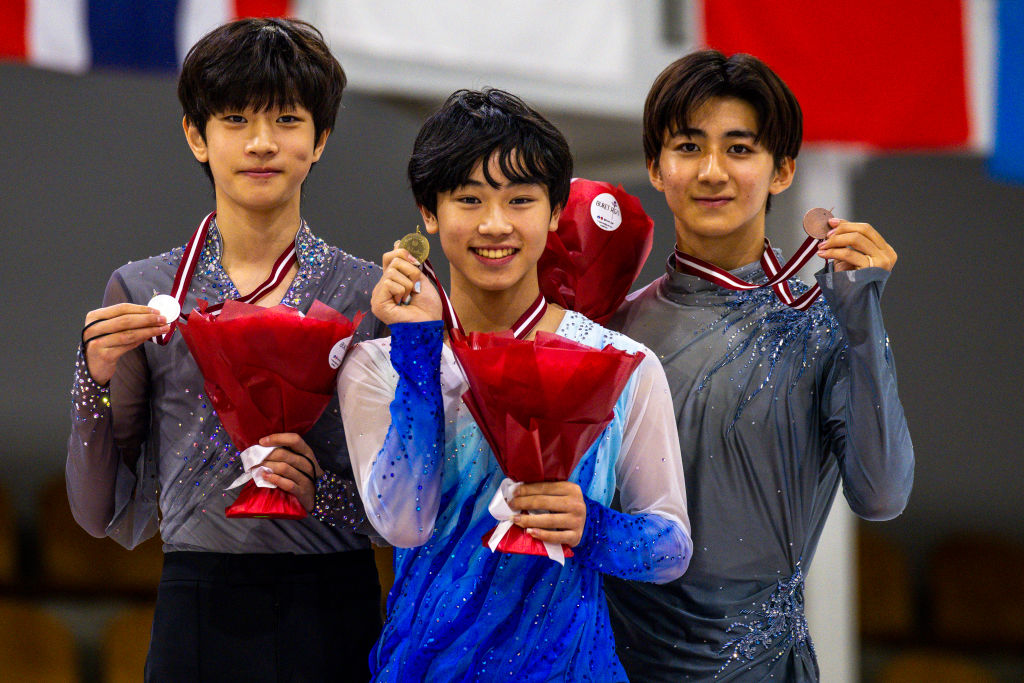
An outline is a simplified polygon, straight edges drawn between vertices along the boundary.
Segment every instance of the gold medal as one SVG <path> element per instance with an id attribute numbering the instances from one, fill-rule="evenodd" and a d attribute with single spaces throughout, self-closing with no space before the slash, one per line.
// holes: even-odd
<path id="1" fill-rule="evenodd" d="M 429 243 L 426 237 L 419 232 L 419 226 L 417 225 L 416 232 L 407 234 L 400 240 L 399 247 L 404 249 L 422 264 L 429 256 Z"/>

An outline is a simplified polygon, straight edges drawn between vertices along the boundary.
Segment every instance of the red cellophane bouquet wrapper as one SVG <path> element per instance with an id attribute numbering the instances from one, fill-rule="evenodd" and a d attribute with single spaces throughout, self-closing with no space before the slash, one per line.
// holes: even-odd
<path id="1" fill-rule="evenodd" d="M 548 301 L 578 312 L 599 323 L 605 323 L 622 303 L 640 272 L 652 248 L 653 234 L 653 221 L 644 211 L 639 200 L 622 189 L 607 183 L 577 178 L 572 181 L 568 201 L 561 214 L 557 231 L 549 233 L 546 248 L 538 263 L 538 274 L 541 291 Z"/>
<path id="2" fill-rule="evenodd" d="M 319 419 L 334 393 L 337 370 L 345 349 L 362 317 L 360 312 L 353 321 L 319 301 L 315 301 L 307 314 L 282 304 L 267 308 L 235 301 L 226 302 L 219 316 L 206 313 L 206 302 L 201 302 L 179 329 L 203 376 L 205 390 L 220 420 L 236 448 L 243 453 L 266 435 L 283 432 L 304 433 Z M 227 517 L 261 517 L 300 519 L 308 514 L 295 497 L 278 489 L 259 486 L 251 479 L 225 513 Z"/>
<path id="3" fill-rule="evenodd" d="M 469 389 L 462 397 L 489 444 L 506 476 L 516 482 L 566 481 L 581 458 L 612 419 L 614 406 L 633 371 L 643 359 L 643 353 L 632 354 L 608 346 L 601 350 L 580 344 L 554 334 L 539 332 L 533 341 L 518 341 L 508 333 L 471 333 L 466 336 L 454 330 L 451 334 L 451 347 L 468 379 Z M 543 543 L 529 536 L 519 527 L 511 525 L 495 549 L 506 552 L 539 555 L 549 554 Z M 564 557 L 572 557 L 572 551 L 563 544 Z M 482 539 L 487 546 L 494 530 Z"/>

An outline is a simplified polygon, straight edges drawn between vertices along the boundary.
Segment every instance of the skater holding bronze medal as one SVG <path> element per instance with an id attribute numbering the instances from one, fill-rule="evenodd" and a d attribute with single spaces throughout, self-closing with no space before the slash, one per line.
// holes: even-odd
<path id="1" fill-rule="evenodd" d="M 631 296 L 608 324 L 650 346 L 664 364 L 672 392 L 696 543 L 689 570 L 680 579 L 660 586 L 609 579 L 606 588 L 618 652 L 631 681 L 818 681 L 819 672 L 803 609 L 803 583 L 839 483 L 852 510 L 864 519 L 883 520 L 901 514 L 913 482 L 914 454 L 897 389 L 894 361 L 882 318 L 881 295 L 897 255 L 872 225 L 837 218 L 821 207 L 809 210 L 802 221 L 808 236 L 787 261 L 767 241 L 765 220 L 772 198 L 792 184 L 802 135 L 802 113 L 790 89 L 766 64 L 749 55 L 702 50 L 671 63 L 651 85 L 644 112 L 644 147 L 650 182 L 664 197 L 674 219 L 675 247 L 664 276 Z M 827 260 L 811 287 L 793 276 L 816 256 Z"/>

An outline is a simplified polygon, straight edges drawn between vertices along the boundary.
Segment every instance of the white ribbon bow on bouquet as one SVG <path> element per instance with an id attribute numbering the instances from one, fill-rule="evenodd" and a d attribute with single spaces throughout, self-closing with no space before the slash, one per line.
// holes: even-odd
<path id="1" fill-rule="evenodd" d="M 503 538 L 509 531 L 513 525 L 513 518 L 518 512 L 511 509 L 507 501 L 515 496 L 515 492 L 520 483 L 507 478 L 503 479 L 488 506 L 488 511 L 499 523 L 488 540 L 487 546 L 494 552 Z M 564 567 L 565 559 L 562 544 L 542 541 L 548 557 Z M 533 513 L 543 513 L 547 511 L 537 510 Z"/>
<path id="2" fill-rule="evenodd" d="M 253 445 L 240 452 L 240 458 L 245 472 L 223 490 L 230 490 L 245 484 L 253 479 L 258 487 L 267 488 L 278 488 L 273 484 L 265 481 L 263 477 L 264 473 L 273 473 L 269 467 L 262 466 L 262 462 L 277 448 L 258 445 Z"/>

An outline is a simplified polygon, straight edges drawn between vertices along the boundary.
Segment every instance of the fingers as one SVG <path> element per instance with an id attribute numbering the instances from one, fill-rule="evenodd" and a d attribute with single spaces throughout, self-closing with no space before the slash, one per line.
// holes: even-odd
<path id="1" fill-rule="evenodd" d="M 385 253 L 382 259 L 382 267 L 386 270 L 396 259 L 410 264 L 417 269 L 421 266 L 420 262 L 416 259 L 406 250 L 397 246 L 401 243 L 398 241 L 394 241 L 393 250 Z"/>
<path id="2" fill-rule="evenodd" d="M 408 302 L 408 298 L 411 293 L 420 291 L 420 279 L 422 275 L 419 262 L 404 249 L 398 248 L 398 242 L 395 242 L 395 249 L 383 255 L 383 274 L 379 284 L 381 297 L 388 296 L 397 306 Z"/>
<path id="3" fill-rule="evenodd" d="M 93 310 L 86 314 L 85 325 L 101 320 L 109 320 L 127 315 L 159 315 L 159 312 L 146 306 L 128 303 L 122 303 L 111 306 Z"/>
<path id="4" fill-rule="evenodd" d="M 531 528 L 524 529 L 528 535 L 540 541 L 545 542 L 565 545 L 573 548 L 580 544 L 582 536 L 582 529 L 579 533 L 574 530 L 551 530 L 535 528 Z"/>
<path id="5" fill-rule="evenodd" d="M 260 445 L 270 447 L 277 447 L 264 461 L 282 462 L 304 473 L 304 477 L 311 477 L 315 480 L 322 474 L 322 470 L 315 455 L 312 450 L 299 434 L 292 433 L 277 433 L 260 438 Z"/>
<path id="6" fill-rule="evenodd" d="M 169 323 L 155 310 L 148 307 L 132 304 L 119 304 L 91 311 L 86 316 L 82 335 L 87 369 L 96 382 L 104 386 L 113 375 L 118 359 L 150 338 L 167 333 L 170 329 Z"/>
<path id="7" fill-rule="evenodd" d="M 260 439 L 260 446 L 278 446 L 260 464 L 271 472 L 264 472 L 263 477 L 267 482 L 296 497 L 305 510 L 310 511 L 314 504 L 316 480 L 322 473 L 317 460 L 311 449 L 299 435 L 294 433 L 276 433 Z"/>
<path id="8" fill-rule="evenodd" d="M 86 342 L 103 337 L 112 337 L 104 343 L 109 346 L 122 346 L 138 343 L 169 329 L 169 323 L 156 309 L 130 304 L 120 304 L 115 306 L 91 311 L 86 315 L 82 341 Z"/>
<path id="9" fill-rule="evenodd" d="M 866 223 L 854 223 L 839 219 L 830 219 L 831 230 L 823 241 L 818 246 L 818 256 L 835 261 L 836 269 L 842 271 L 870 267 L 878 267 L 891 271 L 897 259 L 896 252 L 872 226 Z"/>
<path id="10" fill-rule="evenodd" d="M 285 492 L 293 495 L 297 498 L 304 509 L 308 512 L 313 508 L 315 493 L 315 484 L 298 470 L 291 465 L 280 461 L 273 461 L 268 459 L 261 464 L 264 468 L 269 468 L 270 472 L 264 471 L 262 475 L 264 480 Z"/>
<path id="11" fill-rule="evenodd" d="M 440 319 L 440 298 L 428 281 L 424 287 L 424 279 L 417 260 L 410 255 L 406 250 L 398 248 L 396 242 L 396 248 L 383 256 L 382 261 L 384 265 L 382 276 L 371 294 L 371 309 L 376 317 L 387 324 Z"/>
<path id="12" fill-rule="evenodd" d="M 586 507 L 580 487 L 572 482 L 562 482 L 523 484 L 518 487 L 516 494 L 509 502 L 510 508 L 523 511 L 514 517 L 513 522 L 523 528 L 533 537 L 546 542 L 563 543 L 573 547 L 580 542 L 586 522 Z"/>

